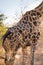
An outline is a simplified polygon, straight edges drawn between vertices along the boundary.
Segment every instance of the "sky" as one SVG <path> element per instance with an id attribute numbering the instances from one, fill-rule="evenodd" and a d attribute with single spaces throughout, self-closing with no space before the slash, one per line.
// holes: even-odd
<path id="1" fill-rule="evenodd" d="M 4 21 L 3 22 L 5 26 L 6 24 L 6 28 L 8 26 L 9 27 L 18 22 L 22 16 L 22 12 L 24 15 L 25 12 L 33 9 L 39 5 L 42 1 L 43 0 L 0 0 L 0 13 L 4 13 L 8 18 Z"/>

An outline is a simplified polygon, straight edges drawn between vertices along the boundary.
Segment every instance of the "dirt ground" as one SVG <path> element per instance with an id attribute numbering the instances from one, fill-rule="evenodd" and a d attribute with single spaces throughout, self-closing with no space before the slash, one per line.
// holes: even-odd
<path id="1" fill-rule="evenodd" d="M 39 40 L 38 41 L 36 48 L 34 60 L 34 65 L 43 65 L 43 23 L 41 23 L 41 28 L 40 29 L 41 35 Z M 14 65 L 24 65 L 22 64 L 23 62 L 23 58 L 22 49 L 20 48 L 17 53 L 15 57 L 15 61 Z M 24 60 L 25 64 L 26 65 L 30 65 L 30 48 L 29 46 L 26 50 L 25 61 Z M 0 55 L 3 56 L 4 56 L 4 51 L 1 45 L 0 48 Z M 5 65 L 4 62 L 4 60 L 0 59 L 0 65 Z"/>

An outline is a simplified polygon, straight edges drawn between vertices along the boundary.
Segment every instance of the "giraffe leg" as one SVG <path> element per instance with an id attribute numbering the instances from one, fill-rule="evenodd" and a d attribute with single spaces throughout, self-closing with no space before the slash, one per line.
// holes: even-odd
<path id="1" fill-rule="evenodd" d="M 34 65 L 34 58 L 35 46 L 31 46 L 31 64 L 29 65 Z"/>
<path id="2" fill-rule="evenodd" d="M 6 65 L 14 65 L 14 61 L 15 61 L 15 56 L 19 47 L 19 44 L 15 48 L 15 49 L 12 49 L 12 52 L 11 55 L 9 55 L 9 57 L 6 54 L 8 53 L 5 54 L 7 56 L 5 56 L 6 57 L 5 62 Z M 10 57 L 10 59 L 8 59 Z M 10 53 L 9 54 L 10 54 Z M 8 58 L 7 58 L 8 57 Z"/>
<path id="3" fill-rule="evenodd" d="M 26 60 L 25 62 L 26 58 L 26 46 L 24 44 L 22 47 L 23 56 L 22 59 L 22 65 L 26 65 Z"/>
<path id="4" fill-rule="evenodd" d="M 25 50 L 26 49 L 22 48 L 23 55 L 22 60 L 22 65 L 25 65 Z"/>

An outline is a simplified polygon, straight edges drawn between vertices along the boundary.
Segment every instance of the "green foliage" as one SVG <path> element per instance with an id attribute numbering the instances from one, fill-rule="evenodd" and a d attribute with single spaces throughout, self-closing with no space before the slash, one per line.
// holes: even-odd
<path id="1" fill-rule="evenodd" d="M 1 39 L 3 35 L 4 35 L 6 31 L 6 27 L 4 26 L 2 22 L 5 17 L 4 18 L 4 14 L 0 14 L 0 44 L 2 44 L 2 40 Z"/>
<path id="2" fill-rule="evenodd" d="M 0 28 L 0 45 L 1 43 L 1 39 L 3 35 L 4 35 L 6 31 L 6 27 L 4 26 L 2 25 L 4 24 L 0 24 L 1 25 Z"/>
<path id="3" fill-rule="evenodd" d="M 0 21 L 2 21 L 6 19 L 7 18 L 4 14 L 0 14 Z"/>

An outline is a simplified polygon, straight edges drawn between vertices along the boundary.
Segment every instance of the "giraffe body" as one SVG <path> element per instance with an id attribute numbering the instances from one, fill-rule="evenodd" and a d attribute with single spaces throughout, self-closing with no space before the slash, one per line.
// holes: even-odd
<path id="1" fill-rule="evenodd" d="M 33 10 L 29 11 L 26 12 L 21 19 L 17 24 L 18 25 L 13 26 L 13 27 L 8 29 L 6 33 L 3 37 L 3 46 L 6 52 L 6 57 L 7 59 L 5 61 L 6 65 L 14 65 L 13 64 L 14 57 L 19 47 L 22 47 L 23 49 L 28 46 L 32 46 L 32 48 L 36 46 L 37 42 L 38 38 L 39 40 L 40 33 L 39 28 L 41 20 L 40 18 L 43 18 L 43 3 L 42 1 L 41 5 Z M 12 61 L 12 63 L 9 62 Z M 9 55 L 10 53 L 10 57 Z M 12 56 L 12 54 L 13 54 L 13 55 Z M 10 63 L 11 64 L 9 64 L 9 63 Z"/>

